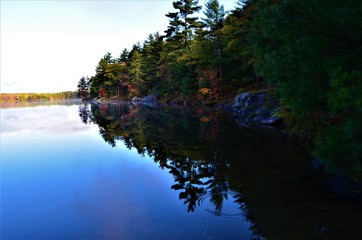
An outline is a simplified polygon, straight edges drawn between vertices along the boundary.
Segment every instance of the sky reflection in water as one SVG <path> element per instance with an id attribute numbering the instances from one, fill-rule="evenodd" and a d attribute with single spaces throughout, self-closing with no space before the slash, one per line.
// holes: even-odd
<path id="1" fill-rule="evenodd" d="M 361 205 L 340 198 L 328 185 L 329 176 L 312 169 L 308 161 L 310 157 L 298 143 L 278 132 L 262 131 L 239 127 L 228 114 L 205 108 L 178 107 L 170 108 L 139 106 L 120 104 L 76 105 L 60 105 L 1 109 L 1 239 L 233 239 L 362 239 L 360 228 L 362 217 Z"/>
<path id="2" fill-rule="evenodd" d="M 117 141 L 117 147 L 111 148 L 99 135 L 99 127 L 93 124 L 85 125 L 80 121 L 77 104 L 70 106 L 41 106 L 26 108 L 15 108 L 1 109 L 1 239 L 17 238 L 28 239 L 68 239 L 83 238 L 112 239 L 116 238 L 147 239 L 160 239 L 241 238 L 248 239 L 252 236 L 251 225 L 242 214 L 233 218 L 218 217 L 206 211 L 197 210 L 192 213 L 187 212 L 183 202 L 179 200 L 179 192 L 170 189 L 175 182 L 172 175 L 162 169 L 147 156 L 141 157 L 135 149 L 128 150 L 121 141 Z"/>

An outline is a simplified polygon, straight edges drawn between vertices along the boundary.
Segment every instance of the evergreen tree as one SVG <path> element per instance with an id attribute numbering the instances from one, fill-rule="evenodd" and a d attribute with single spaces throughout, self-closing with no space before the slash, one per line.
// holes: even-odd
<path id="1" fill-rule="evenodd" d="M 128 61 L 132 61 L 131 60 L 133 57 L 134 52 L 139 51 L 137 52 L 142 52 L 142 47 L 140 42 L 138 41 L 137 43 L 133 44 L 131 51 L 128 54 Z"/>
<path id="2" fill-rule="evenodd" d="M 180 14 L 176 12 L 177 13 L 170 13 L 166 14 L 166 17 L 170 18 L 169 23 L 169 27 L 168 25 L 167 30 L 164 31 L 166 35 L 165 36 L 168 42 L 179 43 L 181 40 L 181 35 L 179 34 L 181 31 L 181 27 Z"/>
<path id="3" fill-rule="evenodd" d="M 221 88 L 223 75 L 222 66 L 222 53 L 223 49 L 221 39 L 221 29 L 223 29 L 226 12 L 225 14 L 224 6 L 219 4 L 219 0 L 209 0 L 206 4 L 204 13 L 206 17 L 202 19 L 207 29 L 206 31 L 206 35 L 210 41 L 208 43 L 214 46 L 211 48 L 215 49 L 213 56 L 216 60 L 210 62 L 211 66 L 216 64 L 218 69 L 219 80 L 219 84 L 214 84 L 214 87 L 218 87 L 220 89 L 213 89 L 217 91 L 217 95 L 222 95 Z M 216 54 L 216 59 L 215 57 Z"/>
<path id="4" fill-rule="evenodd" d="M 182 48 L 186 49 L 189 45 L 195 31 L 201 27 L 200 22 L 197 21 L 199 17 L 192 17 L 193 14 L 198 12 L 201 10 L 201 6 L 197 6 L 198 2 L 197 0 L 182 0 L 173 2 L 173 6 L 177 11 L 177 12 L 165 14 L 170 20 L 170 25 L 166 31 L 166 37 L 169 41 L 178 42 L 182 42 Z"/>
<path id="5" fill-rule="evenodd" d="M 254 48 L 254 40 L 250 37 L 251 27 L 255 14 L 259 11 L 260 7 L 258 5 L 259 2 L 263 2 L 263 0 L 257 0 L 247 1 L 239 0 L 237 8 L 235 9 L 226 17 L 222 31 L 222 38 L 224 63 L 228 67 L 224 69 L 224 77 L 229 80 L 228 87 L 236 89 L 241 88 L 248 88 L 252 87 L 257 89 L 259 88 L 259 81 L 260 77 L 255 74 L 255 66 L 256 60 Z M 251 87 L 251 85 L 255 83 L 255 85 Z"/>
<path id="6" fill-rule="evenodd" d="M 199 12 L 201 8 L 196 0 L 179 0 L 172 3 L 176 11 L 165 14 L 169 19 L 169 25 L 163 37 L 158 34 L 150 34 L 142 46 L 139 42 L 133 45 L 131 51 L 124 49 L 116 61 L 109 52 L 100 60 L 96 68 L 96 74 L 88 80 L 84 79 L 77 83 L 79 95 L 84 96 L 86 91 L 86 85 L 90 86 L 91 97 L 122 95 L 139 96 L 148 92 L 158 92 L 166 101 L 178 98 L 182 101 L 193 100 L 219 100 L 222 81 L 223 98 L 234 96 L 237 91 L 246 89 L 251 90 L 260 88 L 259 79 L 271 86 L 275 87 L 292 113 L 298 124 L 299 134 L 306 133 L 316 146 L 315 152 L 321 159 L 332 159 L 330 166 L 343 165 L 334 163 L 342 161 L 362 170 L 361 164 L 362 100 L 361 47 L 362 32 L 360 26 L 362 5 L 360 0 L 339 1 L 335 0 L 328 2 L 321 0 L 238 0 L 236 9 L 226 16 L 225 10 L 217 0 L 207 0 L 202 24 L 193 14 Z"/>
<path id="7" fill-rule="evenodd" d="M 114 59 L 112 57 L 111 53 L 107 52 L 104 56 L 99 62 L 96 68 L 96 72 L 95 76 L 91 80 L 92 83 L 91 88 L 91 93 L 92 97 L 108 97 L 118 95 L 119 78 L 119 74 L 121 70 L 121 65 Z"/>
<path id="8" fill-rule="evenodd" d="M 197 21 L 199 17 L 192 17 L 193 14 L 198 12 L 202 7 L 198 6 L 197 7 L 198 1 L 190 0 L 181 0 L 173 2 L 173 7 L 178 11 L 176 12 L 166 14 L 170 19 L 169 28 L 165 31 L 166 35 L 166 43 L 160 59 L 159 76 L 167 83 L 161 85 L 162 87 L 157 89 L 164 89 L 171 90 L 176 95 L 186 99 L 192 96 L 197 90 L 197 84 L 196 80 L 195 67 L 182 60 L 182 56 L 188 50 L 196 31 L 200 29 L 201 23 Z"/>
<path id="9" fill-rule="evenodd" d="M 129 80 L 132 85 L 133 83 L 133 86 L 131 86 L 130 93 L 133 96 L 137 96 L 141 95 L 144 91 L 145 90 L 144 81 L 144 74 L 143 69 L 144 65 L 141 53 L 139 51 L 135 50 L 133 53 L 131 60 L 130 58 L 129 73 Z"/>
<path id="10" fill-rule="evenodd" d="M 83 99 L 87 97 L 89 93 L 89 78 L 83 76 L 79 81 L 77 87 L 78 96 Z"/>
<path id="11" fill-rule="evenodd" d="M 154 34 L 150 34 L 145 42 L 144 41 L 143 47 L 143 51 L 142 55 L 144 60 L 144 66 L 143 70 L 145 75 L 145 81 L 147 84 L 149 92 L 150 91 L 159 83 L 158 68 L 161 57 L 161 53 L 163 46 L 163 40 L 162 36 L 160 36 L 158 32 Z"/>
<path id="12" fill-rule="evenodd" d="M 253 39 L 257 59 L 256 68 L 257 72 L 266 77 L 270 83 L 276 85 L 285 102 L 294 113 L 300 126 L 300 133 L 316 142 L 316 147 L 315 151 L 320 158 L 326 161 L 328 168 L 336 170 L 341 167 L 350 171 L 362 169 L 361 153 L 362 145 L 361 137 L 362 128 L 361 124 L 362 114 L 362 86 L 361 82 L 362 74 L 362 65 L 360 59 L 362 52 L 362 32 L 360 27 L 362 3 L 357 0 L 328 2 L 320 0 L 310 1 L 289 0 L 285 1 L 264 2 L 253 21 L 251 39 Z"/>
<path id="13" fill-rule="evenodd" d="M 224 6 L 220 4 L 218 0 L 208 0 L 210 1 L 206 2 L 204 14 L 206 18 L 202 18 L 203 21 L 208 30 L 205 32 L 211 35 L 211 37 L 217 37 L 217 31 L 223 28 L 226 13 L 224 9 Z"/>
<path id="14" fill-rule="evenodd" d="M 129 59 L 129 56 L 130 52 L 126 49 L 128 48 L 124 48 L 122 51 L 122 54 L 121 52 L 120 56 L 117 60 L 118 63 L 128 63 Z"/>

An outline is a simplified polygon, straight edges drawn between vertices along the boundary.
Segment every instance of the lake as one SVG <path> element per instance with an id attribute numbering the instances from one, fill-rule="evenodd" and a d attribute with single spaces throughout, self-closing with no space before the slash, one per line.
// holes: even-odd
<path id="1" fill-rule="evenodd" d="M 1 113 L 1 239 L 362 239 L 362 209 L 359 203 L 344 200 L 329 188 L 327 175 L 311 168 L 311 158 L 298 141 L 275 130 L 246 128 L 238 125 L 228 113 L 206 108 L 145 106 L 126 104 L 84 104 L 64 101 L 55 103 L 2 104 Z"/>

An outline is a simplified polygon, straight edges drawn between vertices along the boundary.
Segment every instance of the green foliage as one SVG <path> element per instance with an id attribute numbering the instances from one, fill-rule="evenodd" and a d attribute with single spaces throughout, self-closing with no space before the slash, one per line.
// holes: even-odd
<path id="1" fill-rule="evenodd" d="M 126 63 L 126 65 L 129 61 L 129 56 L 130 52 L 126 49 L 128 48 L 125 48 L 120 55 L 120 56 L 117 60 L 118 63 Z"/>
<path id="2" fill-rule="evenodd" d="M 256 55 L 259 61 L 256 67 L 257 72 L 266 77 L 271 84 L 275 84 L 282 93 L 290 107 L 297 112 L 304 113 L 328 109 L 328 93 L 331 89 L 331 75 L 339 66 L 343 69 L 357 70 L 355 63 L 359 62 L 354 51 L 361 51 L 361 47 L 356 47 L 356 35 L 361 35 L 357 21 L 358 10 L 361 4 L 356 1 L 350 1 L 346 4 L 336 1 L 329 3 L 322 1 L 305 1 L 289 0 L 284 3 L 264 2 L 253 24 L 253 33 L 251 37 L 255 40 Z M 339 11 L 346 13 L 348 8 L 348 15 L 340 15 Z"/>
<path id="3" fill-rule="evenodd" d="M 324 163 L 330 171 L 341 174 L 342 173 L 349 176 L 353 176 L 362 172 L 362 135 L 362 114 L 360 113 L 359 115 L 345 120 L 338 124 L 332 126 L 327 129 L 325 135 L 317 139 L 315 153 Z"/>
<path id="4" fill-rule="evenodd" d="M 206 3 L 205 7 L 205 11 L 203 12 L 206 17 L 207 18 L 202 18 L 202 19 L 204 23 L 207 28 L 207 33 L 214 35 L 216 31 L 217 31 L 223 28 L 226 13 L 224 9 L 224 6 L 220 4 L 218 0 L 210 0 Z"/>
<path id="5" fill-rule="evenodd" d="M 362 34 L 359 23 L 361 19 L 361 2 L 352 0 L 347 2 L 337 1 L 307 1 L 289 0 L 284 2 L 274 1 L 258 1 L 259 9 L 252 24 L 252 31 L 250 38 L 255 41 L 253 45 L 256 55 L 256 69 L 257 73 L 267 78 L 270 84 L 275 84 L 281 95 L 294 114 L 298 115 L 300 132 L 308 132 L 310 139 L 316 143 L 315 154 L 324 161 L 331 170 L 341 169 L 360 170 L 361 148 L 361 89 L 361 63 L 360 59 Z M 301 119 L 305 119 L 304 124 Z"/>
<path id="6" fill-rule="evenodd" d="M 331 117 L 331 125 L 317 137 L 317 142 L 315 150 L 316 155 L 325 162 L 329 169 L 335 172 L 346 172 L 346 174 L 352 175 L 362 171 L 362 84 L 362 71 L 354 71 L 350 74 L 341 70 L 341 68 L 336 68 L 331 74 L 331 89 L 328 93 L 328 107 Z"/>
<path id="7" fill-rule="evenodd" d="M 89 96 L 90 80 L 88 77 L 84 77 L 84 75 L 79 81 L 77 87 L 78 96 L 81 98 L 87 98 Z"/>
<path id="8" fill-rule="evenodd" d="M 137 51 L 134 51 L 133 55 L 130 61 L 129 74 L 130 72 L 130 83 L 134 84 L 137 88 L 143 90 L 144 88 L 144 75 L 145 75 L 142 70 L 143 66 L 143 60 L 140 52 L 136 50 Z M 139 95 L 138 91 L 135 95 Z"/>
<path id="9" fill-rule="evenodd" d="M 171 42 L 177 43 L 176 48 L 186 49 L 189 45 L 196 30 L 201 27 L 201 23 L 197 21 L 199 17 L 192 17 L 193 14 L 198 12 L 201 10 L 201 6 L 198 6 L 198 0 L 180 0 L 172 3 L 174 8 L 178 12 L 170 13 L 166 14 L 166 17 L 170 18 L 168 29 L 165 31 L 167 40 Z"/>
<path id="10" fill-rule="evenodd" d="M 120 87 L 123 78 L 124 72 L 124 65 L 122 65 L 122 60 L 117 59 L 113 59 L 111 54 L 107 53 L 99 62 L 96 68 L 96 72 L 95 76 L 91 77 L 90 82 L 91 82 L 90 86 L 90 93 L 92 97 L 108 97 L 112 96 L 119 95 Z"/>
<path id="11" fill-rule="evenodd" d="M 224 67 L 224 78 L 229 81 L 228 83 L 232 88 L 237 89 L 241 87 L 245 88 L 255 83 L 255 88 L 259 87 L 256 83 L 257 77 L 254 70 L 256 61 L 252 45 L 254 40 L 250 38 L 251 26 L 253 18 L 257 8 L 254 3 L 250 3 L 237 8 L 230 13 L 225 20 L 225 25 L 222 29 L 221 33 L 221 41 L 224 47 L 224 65 L 228 67 Z"/>
<path id="12" fill-rule="evenodd" d="M 333 113 L 342 113 L 346 111 L 355 111 L 362 112 L 362 81 L 361 83 L 362 75 L 362 71 L 354 71 L 351 73 L 341 71 L 343 70 L 339 67 L 332 71 L 330 77 L 331 81 L 331 89 L 328 94 L 328 105 Z"/>
<path id="13" fill-rule="evenodd" d="M 227 14 L 218 0 L 208 0 L 203 11 L 204 15 L 201 22 L 193 15 L 202 9 L 195 0 L 181 0 L 173 2 L 174 11 L 165 15 L 169 18 L 169 25 L 163 37 L 158 34 L 150 34 L 143 44 L 136 42 L 130 51 L 124 49 L 118 59 L 113 59 L 109 52 L 99 62 L 96 68 L 96 74 L 88 80 L 89 90 L 92 97 L 106 97 L 117 96 L 121 97 L 142 96 L 146 94 L 155 93 L 165 100 L 213 102 L 233 97 L 240 90 L 251 91 L 270 86 L 276 89 L 286 106 L 288 120 L 294 127 L 292 131 L 312 143 L 315 147 L 316 156 L 331 161 L 329 166 L 336 166 L 337 159 L 358 164 L 352 166 L 358 168 L 360 153 L 357 149 L 360 145 L 361 128 L 359 124 L 362 110 L 362 87 L 361 78 L 362 32 L 360 27 L 362 7 L 361 1 L 357 0 L 344 1 L 300 0 L 238 0 L 236 9 Z M 78 89 L 85 89 L 83 81 Z"/>
<path id="14" fill-rule="evenodd" d="M 150 34 L 145 42 L 144 41 L 142 52 L 143 59 L 144 65 L 143 70 L 144 74 L 144 78 L 147 85 L 148 92 L 152 91 L 154 87 L 155 87 L 160 83 L 160 79 L 158 74 L 159 70 L 159 65 L 161 58 L 161 54 L 163 47 L 164 44 L 162 36 L 160 36 L 158 32 L 154 34 Z"/>

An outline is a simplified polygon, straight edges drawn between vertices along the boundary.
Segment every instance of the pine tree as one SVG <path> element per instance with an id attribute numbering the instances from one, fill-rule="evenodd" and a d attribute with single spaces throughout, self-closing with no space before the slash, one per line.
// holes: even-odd
<path id="1" fill-rule="evenodd" d="M 134 85 L 133 88 L 131 85 L 131 90 L 134 91 L 130 94 L 132 95 L 140 95 L 143 91 L 145 87 L 144 85 L 143 87 L 144 81 L 144 74 L 143 69 L 144 65 L 141 53 L 139 51 L 135 50 L 131 59 L 130 60 L 129 72 L 130 76 L 129 77 L 130 83 Z"/>
<path id="2" fill-rule="evenodd" d="M 99 62 L 96 68 L 96 74 L 91 79 L 92 84 L 91 85 L 91 93 L 92 97 L 106 97 L 113 96 L 118 94 L 119 80 L 119 74 L 121 70 L 121 65 L 112 57 L 111 53 L 107 52 L 104 56 Z"/>
<path id="3" fill-rule="evenodd" d="M 219 0 L 209 0 L 205 6 L 206 8 L 204 12 L 206 18 L 202 18 L 203 21 L 207 29 L 206 32 L 206 36 L 210 39 L 212 44 L 216 47 L 217 64 L 219 79 L 219 83 L 215 85 L 221 89 L 214 89 L 219 93 L 216 95 L 222 95 L 221 86 L 222 81 L 223 77 L 222 64 L 222 45 L 220 37 L 220 31 L 223 27 L 226 13 L 225 14 L 224 6 L 219 4 Z"/>
<path id="4" fill-rule="evenodd" d="M 117 60 L 118 63 L 128 63 L 129 59 L 129 55 L 130 53 L 127 48 L 125 48 L 121 51 L 123 52 L 121 53 L 119 58 Z"/>
<path id="5" fill-rule="evenodd" d="M 218 0 L 209 0 L 205 5 L 205 11 L 203 12 L 206 17 L 207 18 L 202 18 L 203 22 L 204 22 L 207 29 L 206 33 L 211 35 L 211 37 L 215 37 L 217 31 L 223 28 L 226 13 L 224 9 L 224 6 L 220 4 Z"/>
<path id="6" fill-rule="evenodd" d="M 145 80 L 147 84 L 149 92 L 159 81 L 158 70 L 159 64 L 161 57 L 161 53 L 163 46 L 163 39 L 158 32 L 154 34 L 150 34 L 145 42 L 144 41 L 142 52 L 143 57 L 144 61 L 144 66 L 143 70 L 145 74 Z"/>
<path id="7" fill-rule="evenodd" d="M 79 97 L 83 99 L 87 97 L 89 93 L 89 84 L 88 86 L 89 80 L 87 76 L 87 78 L 83 76 L 79 81 L 77 86 L 78 90 L 77 89 L 78 95 Z"/>
<path id="8" fill-rule="evenodd" d="M 170 25 L 166 31 L 166 38 L 170 41 L 178 42 L 182 43 L 182 48 L 188 48 L 195 31 L 201 27 L 201 23 L 197 21 L 199 17 L 190 17 L 195 13 L 199 12 L 201 10 L 201 6 L 197 6 L 198 2 L 197 0 L 182 0 L 173 2 L 173 8 L 179 11 L 172 13 L 165 14 L 170 20 Z"/>

